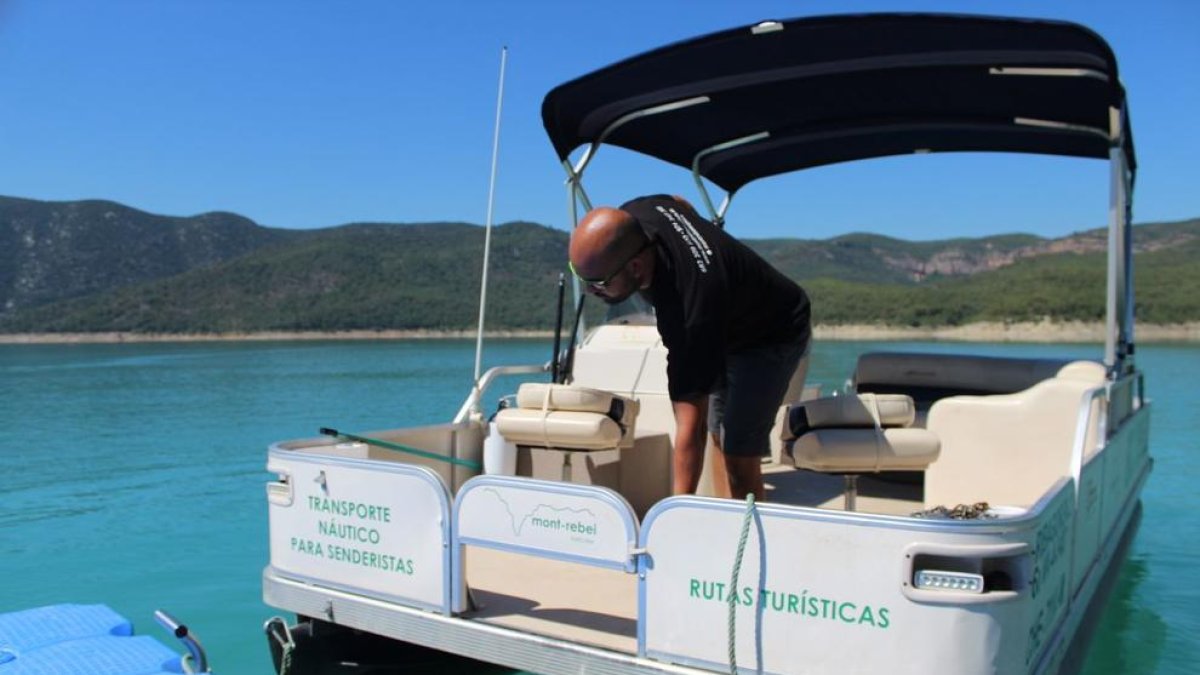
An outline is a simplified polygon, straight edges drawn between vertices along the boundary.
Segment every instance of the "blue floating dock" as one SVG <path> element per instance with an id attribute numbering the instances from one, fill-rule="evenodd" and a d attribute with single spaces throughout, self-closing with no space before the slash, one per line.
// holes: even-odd
<path id="1" fill-rule="evenodd" d="M 179 674 L 184 673 L 180 655 L 148 636 L 134 636 L 132 623 L 105 605 L 62 604 L 0 614 L 0 675 L 136 675 Z"/>

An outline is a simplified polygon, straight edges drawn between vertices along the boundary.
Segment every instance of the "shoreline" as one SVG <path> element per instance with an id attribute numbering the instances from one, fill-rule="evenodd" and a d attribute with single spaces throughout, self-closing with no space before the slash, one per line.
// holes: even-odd
<path id="1" fill-rule="evenodd" d="M 1104 328 L 1102 323 L 1045 321 L 1016 323 L 982 322 L 959 326 L 921 328 L 867 324 L 818 325 L 813 328 L 815 339 L 825 341 L 902 341 L 919 340 L 959 342 L 1066 343 L 1104 343 Z M 80 333 L 42 333 L 0 334 L 0 344 L 99 344 L 197 342 L 359 340 L 474 339 L 474 330 L 356 330 L 352 331 L 268 331 L 260 332 L 175 334 L 114 332 Z M 1177 324 L 1142 324 L 1135 327 L 1135 341 L 1146 343 L 1175 342 L 1200 343 L 1200 321 Z M 510 331 L 484 331 L 488 339 L 551 338 L 553 331 L 514 330 Z"/>

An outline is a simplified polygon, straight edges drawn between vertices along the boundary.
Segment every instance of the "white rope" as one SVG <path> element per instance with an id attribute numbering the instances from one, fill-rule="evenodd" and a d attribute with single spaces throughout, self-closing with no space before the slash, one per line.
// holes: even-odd
<path id="1" fill-rule="evenodd" d="M 754 494 L 750 493 L 746 497 L 746 508 L 738 544 L 727 598 L 728 610 L 727 632 L 728 636 L 728 653 L 731 675 L 738 675 L 738 668 L 736 660 L 736 613 L 739 575 L 745 547 L 747 542 L 750 524 L 757 514 L 756 510 Z M 762 673 L 762 665 L 761 634 L 760 625 L 756 624 L 756 653 L 758 660 L 758 672 Z M 751 604 L 752 609 L 761 599 L 761 591 Z M 760 551 L 760 556 L 765 557 L 765 551 Z M 764 579 L 759 578 L 760 588 Z M 762 566 L 762 560 L 760 560 L 760 571 Z"/>
<path id="2" fill-rule="evenodd" d="M 541 425 L 543 444 L 547 449 L 552 447 L 550 441 L 548 431 L 548 418 L 551 398 L 553 390 L 553 386 L 548 384 L 545 388 L 541 409 Z"/>
<path id="3" fill-rule="evenodd" d="M 871 415 L 874 424 L 875 434 L 875 463 L 874 472 L 879 473 L 882 468 L 882 451 L 886 440 L 883 429 L 877 396 L 874 394 L 868 393 L 859 395 L 862 401 L 869 403 L 868 410 Z"/>

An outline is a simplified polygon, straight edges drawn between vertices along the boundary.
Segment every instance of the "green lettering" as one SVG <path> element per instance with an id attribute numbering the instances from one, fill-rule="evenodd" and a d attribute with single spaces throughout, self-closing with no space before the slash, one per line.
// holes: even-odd
<path id="1" fill-rule="evenodd" d="M 693 578 L 690 580 L 689 595 L 690 597 L 697 598 L 699 597 L 700 585 L 700 580 Z"/>
<path id="2" fill-rule="evenodd" d="M 838 618 L 847 623 L 855 623 L 856 621 L 854 614 L 856 607 L 855 603 L 842 603 L 837 610 Z M 851 615 L 848 619 L 844 611 L 848 608 L 850 608 Z"/>
<path id="3" fill-rule="evenodd" d="M 787 612 L 792 614 L 799 613 L 799 607 L 800 597 L 793 594 L 788 594 L 787 599 Z"/>

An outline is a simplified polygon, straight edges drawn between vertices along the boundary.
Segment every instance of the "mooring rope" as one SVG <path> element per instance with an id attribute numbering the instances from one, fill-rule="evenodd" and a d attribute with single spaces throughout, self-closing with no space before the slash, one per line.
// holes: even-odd
<path id="1" fill-rule="evenodd" d="M 339 431 L 331 428 L 321 427 L 319 432 L 323 435 L 359 442 L 389 450 L 408 454 L 434 460 L 462 466 L 479 471 L 483 470 L 482 463 L 443 455 L 392 442 Z"/>
<path id="2" fill-rule="evenodd" d="M 732 571 L 728 597 L 728 652 L 731 675 L 738 675 L 738 669 L 736 659 L 736 615 L 738 584 L 744 551 L 748 538 L 750 525 L 756 514 L 754 493 L 746 495 L 746 508 Z M 761 661 L 761 649 L 756 650 Z M 762 665 L 760 661 L 758 668 L 761 673 Z M 760 633 L 755 639 L 761 639 Z"/>

